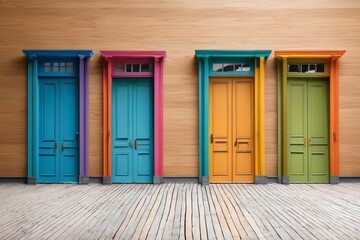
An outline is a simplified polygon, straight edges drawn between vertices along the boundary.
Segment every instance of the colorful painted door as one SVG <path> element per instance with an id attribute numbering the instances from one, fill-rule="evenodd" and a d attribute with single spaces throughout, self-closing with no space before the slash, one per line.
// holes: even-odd
<path id="1" fill-rule="evenodd" d="M 153 153 L 153 79 L 113 79 L 112 112 L 112 182 L 142 182 L 149 183 L 153 181 L 154 164 Z"/>
<path id="2" fill-rule="evenodd" d="M 288 80 L 288 89 L 287 93 L 288 103 L 287 111 L 288 117 L 288 155 L 289 181 L 293 183 L 301 182 L 318 183 L 328 183 L 329 181 L 329 116 L 329 106 L 328 101 L 329 97 L 328 86 L 328 82 L 324 80 L 309 79 L 309 80 L 298 79 Z"/>
<path id="3" fill-rule="evenodd" d="M 212 78 L 210 81 L 210 182 L 254 182 L 254 148 L 253 144 L 254 136 L 254 104 L 253 79 L 249 78 Z"/>
<path id="4" fill-rule="evenodd" d="M 39 84 L 39 123 L 40 127 L 39 138 L 39 157 L 37 162 L 39 171 L 37 177 L 39 182 L 78 182 L 79 170 L 79 144 L 78 97 L 78 83 L 76 79 L 68 78 L 58 79 L 52 78 L 50 79 L 40 79 Z"/>

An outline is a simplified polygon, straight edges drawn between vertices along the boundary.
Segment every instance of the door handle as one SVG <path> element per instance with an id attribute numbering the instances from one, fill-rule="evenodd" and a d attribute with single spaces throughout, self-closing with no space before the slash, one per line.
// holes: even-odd
<path id="1" fill-rule="evenodd" d="M 311 138 L 309 138 L 308 141 L 308 145 L 311 146 Z"/>
<path id="2" fill-rule="evenodd" d="M 65 147 L 64 148 L 64 143 L 62 143 L 61 150 L 62 148 L 62 152 L 63 152 Z"/>
<path id="3" fill-rule="evenodd" d="M 53 147 L 55 152 L 57 149 L 57 143 L 55 142 Z"/>
<path id="4" fill-rule="evenodd" d="M 79 140 L 79 132 L 75 132 L 75 136 L 76 140 Z"/>
<path id="5" fill-rule="evenodd" d="M 306 147 L 306 139 L 304 138 L 303 137 L 304 147 Z"/>
<path id="6" fill-rule="evenodd" d="M 133 141 L 129 140 L 129 147 L 132 147 L 132 142 Z"/>
<path id="7" fill-rule="evenodd" d="M 134 146 L 135 149 L 137 149 L 137 140 L 139 139 L 135 139 Z"/>

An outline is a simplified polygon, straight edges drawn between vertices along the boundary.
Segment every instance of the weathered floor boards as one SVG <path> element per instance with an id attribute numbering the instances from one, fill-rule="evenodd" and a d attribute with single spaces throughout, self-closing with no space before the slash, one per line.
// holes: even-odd
<path id="1" fill-rule="evenodd" d="M 84 185 L 62 184 L 45 185 L 0 184 L 0 239 L 145 239 L 321 239 L 360 239 L 360 183 L 342 183 L 337 185 L 307 184 L 286 185 L 276 184 L 259 185 L 245 184 L 215 184 L 205 187 L 195 184 L 163 184 L 159 185 L 143 184 Z"/>

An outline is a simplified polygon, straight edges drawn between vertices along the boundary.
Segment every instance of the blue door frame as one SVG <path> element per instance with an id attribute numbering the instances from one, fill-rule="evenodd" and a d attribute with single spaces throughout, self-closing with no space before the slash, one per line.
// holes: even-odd
<path id="1" fill-rule="evenodd" d="M 64 170 L 63 175 L 68 175 L 68 177 L 60 178 L 60 171 L 57 179 L 46 181 L 40 177 L 41 182 L 69 182 L 73 182 L 77 181 L 81 184 L 89 183 L 88 146 L 88 107 L 89 103 L 88 94 L 89 82 L 88 61 L 92 54 L 92 50 L 49 50 L 37 49 L 35 50 L 22 50 L 28 59 L 28 122 L 27 151 L 28 173 L 27 180 L 28 184 L 35 184 L 39 181 L 41 167 L 39 158 L 40 156 L 40 134 L 44 127 L 40 125 L 40 78 L 60 79 L 62 81 L 68 78 L 72 78 L 76 80 L 77 89 L 77 103 L 76 108 L 77 114 L 77 118 L 73 119 L 78 127 L 77 147 L 74 147 L 74 136 L 69 138 L 64 146 L 63 158 L 77 158 L 78 167 L 68 165 L 61 168 Z M 78 169 L 76 177 L 70 177 L 74 173 L 68 170 L 74 168 Z M 56 148 L 62 150 L 61 142 Z M 74 151 L 79 153 L 71 152 L 71 149 L 78 149 Z"/>

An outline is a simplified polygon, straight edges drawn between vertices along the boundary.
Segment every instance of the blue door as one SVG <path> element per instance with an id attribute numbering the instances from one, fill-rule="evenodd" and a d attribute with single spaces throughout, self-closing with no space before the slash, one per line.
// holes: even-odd
<path id="1" fill-rule="evenodd" d="M 153 181 L 153 107 L 153 83 L 152 79 L 134 79 L 113 79 L 112 108 L 112 182 L 141 182 L 148 183 Z"/>
<path id="2" fill-rule="evenodd" d="M 50 78 L 46 79 L 40 79 L 39 84 L 39 131 L 38 135 L 39 143 L 39 155 L 37 163 L 38 171 L 37 182 L 78 182 L 79 168 L 79 142 L 78 135 L 79 129 L 78 112 L 78 80 L 71 78 Z"/>

